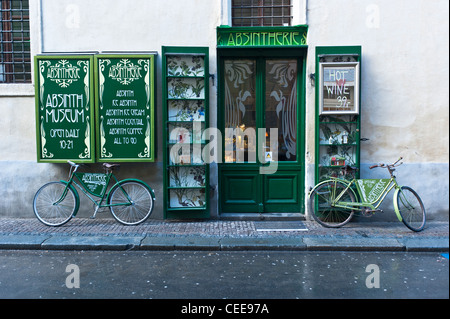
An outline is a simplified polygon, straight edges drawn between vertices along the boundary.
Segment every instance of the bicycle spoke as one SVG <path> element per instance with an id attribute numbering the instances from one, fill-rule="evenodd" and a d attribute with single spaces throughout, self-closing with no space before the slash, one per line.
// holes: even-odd
<path id="1" fill-rule="evenodd" d="M 354 202 L 355 200 L 353 195 L 344 184 L 338 182 L 330 181 L 330 182 L 320 185 L 310 197 L 310 208 L 313 218 L 322 225 L 326 227 L 341 227 L 349 221 L 353 215 L 353 210 L 337 207 L 334 206 L 334 199 L 339 196 L 341 197 L 340 201 L 347 202 Z"/>
<path id="2" fill-rule="evenodd" d="M 151 214 L 153 207 L 153 200 L 148 189 L 140 183 L 136 182 L 125 182 L 112 191 L 110 202 L 111 206 L 110 208 L 113 215 L 119 222 L 129 225 L 137 224 L 143 222 Z"/>
<path id="3" fill-rule="evenodd" d="M 421 200 L 417 193 L 408 187 L 402 187 L 397 196 L 397 201 L 398 209 L 402 217 L 403 223 L 409 228 L 414 231 L 420 231 L 424 228 L 425 222 L 425 211 Z"/>
<path id="4" fill-rule="evenodd" d="M 45 185 L 39 189 L 34 198 L 33 207 L 35 214 L 40 221 L 49 226 L 60 226 L 70 220 L 74 213 L 77 205 L 76 198 L 72 190 L 68 189 L 66 191 L 66 184 L 59 182 L 53 182 Z"/>

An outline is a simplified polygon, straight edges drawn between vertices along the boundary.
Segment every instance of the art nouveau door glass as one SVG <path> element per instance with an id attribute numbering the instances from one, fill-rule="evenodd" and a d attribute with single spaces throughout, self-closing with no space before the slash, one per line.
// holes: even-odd
<path id="1" fill-rule="evenodd" d="M 243 59 L 224 60 L 224 73 L 225 99 L 224 103 L 225 113 L 225 163 L 246 162 L 255 162 L 256 156 L 250 156 L 256 154 L 256 134 L 241 136 L 237 136 L 236 130 L 240 130 L 249 132 L 253 129 L 255 133 L 257 126 L 256 115 L 256 98 L 255 94 L 256 80 L 256 60 Z M 239 150 L 243 150 L 243 157 L 240 157 Z"/>
<path id="2" fill-rule="evenodd" d="M 265 77 L 265 116 L 266 138 L 266 152 L 270 150 L 270 136 L 271 132 L 270 128 L 278 128 L 278 156 L 278 161 L 296 161 L 297 151 L 297 60 L 283 60 L 277 59 L 275 60 L 266 60 Z M 271 148 L 275 149 L 276 145 Z"/>

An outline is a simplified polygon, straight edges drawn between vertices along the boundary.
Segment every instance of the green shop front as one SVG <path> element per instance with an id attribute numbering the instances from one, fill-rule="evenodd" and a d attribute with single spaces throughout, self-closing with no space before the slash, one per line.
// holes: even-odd
<path id="1" fill-rule="evenodd" d="M 305 73 L 307 48 L 306 44 L 307 26 L 296 27 L 264 27 L 240 28 L 221 27 L 217 28 L 218 88 L 218 127 L 222 134 L 222 158 L 218 165 L 219 197 L 219 214 L 240 213 L 246 214 L 283 213 L 304 213 L 305 139 Z"/>
<path id="2" fill-rule="evenodd" d="M 162 218 L 167 219 L 226 217 L 238 215 L 250 217 L 273 216 L 301 216 L 305 214 L 306 190 L 306 87 L 310 80 L 315 89 L 315 120 L 307 125 L 314 125 L 315 175 L 317 181 L 324 175 L 339 175 L 343 165 L 359 166 L 360 116 L 360 47 L 317 47 L 314 59 L 316 67 L 315 74 L 307 74 L 307 25 L 283 27 L 216 27 L 217 48 L 193 46 L 162 46 L 160 58 L 156 52 L 140 52 L 49 54 L 36 56 L 36 122 L 38 162 L 53 163 L 77 162 L 94 163 L 111 162 L 142 163 L 162 162 L 161 166 L 150 164 L 162 173 L 161 183 L 151 185 L 161 193 Z M 157 91 L 157 70 L 161 66 L 161 91 Z M 217 74 L 210 74 L 210 63 L 217 63 Z M 210 53 L 216 49 L 216 61 L 210 62 Z M 210 96 L 214 86 L 217 94 Z M 156 100 L 160 94 L 161 108 Z M 162 143 L 157 143 L 160 133 Z"/>

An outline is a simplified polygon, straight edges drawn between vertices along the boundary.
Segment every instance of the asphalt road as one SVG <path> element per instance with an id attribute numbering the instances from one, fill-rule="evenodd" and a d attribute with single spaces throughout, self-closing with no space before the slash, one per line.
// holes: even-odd
<path id="1" fill-rule="evenodd" d="M 183 299 L 187 301 L 197 299 L 291 299 L 378 298 L 382 299 L 403 298 L 449 298 L 449 259 L 440 253 L 388 252 L 286 252 L 272 251 L 268 252 L 254 251 L 239 252 L 125 251 L 14 251 L 2 250 L 0 254 L 0 298 L 48 299 L 75 298 L 89 299 L 94 298 L 126 298 Z"/>

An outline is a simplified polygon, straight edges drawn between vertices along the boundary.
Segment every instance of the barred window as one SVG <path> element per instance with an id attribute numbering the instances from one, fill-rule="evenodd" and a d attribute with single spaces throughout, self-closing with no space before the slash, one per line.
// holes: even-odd
<path id="1" fill-rule="evenodd" d="M 31 83 L 31 78 L 30 40 L 29 5 L 29 0 L 0 0 L 1 5 L 0 14 L 0 83 Z"/>
<path id="2" fill-rule="evenodd" d="M 290 26 L 292 20 L 291 9 L 292 7 L 291 0 L 232 0 L 232 26 Z"/>

